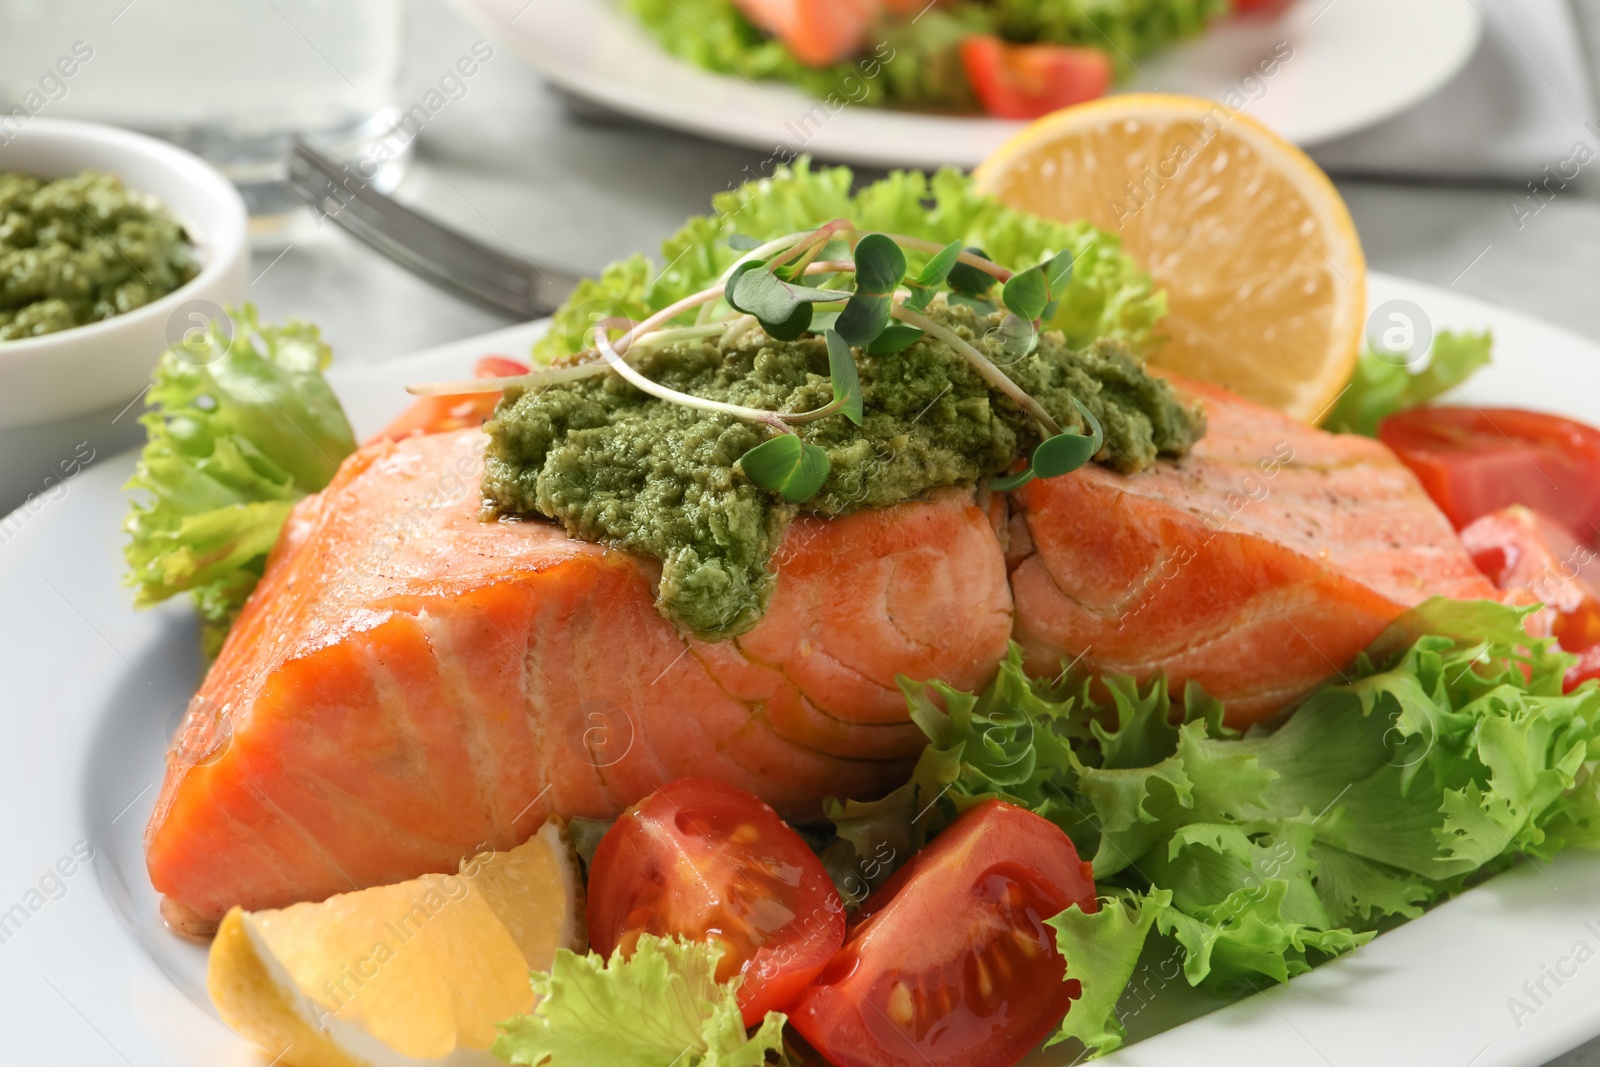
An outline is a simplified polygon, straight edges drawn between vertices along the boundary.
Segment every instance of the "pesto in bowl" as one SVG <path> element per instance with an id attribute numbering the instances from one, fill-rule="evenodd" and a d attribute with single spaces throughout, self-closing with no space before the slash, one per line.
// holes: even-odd
<path id="1" fill-rule="evenodd" d="M 150 303 L 178 289 L 198 274 L 198 253 L 182 226 L 156 198 L 128 189 L 116 175 L 87 168 L 71 176 L 50 180 L 15 171 L 0 172 L 0 343 L 40 336 L 115 317 Z"/>

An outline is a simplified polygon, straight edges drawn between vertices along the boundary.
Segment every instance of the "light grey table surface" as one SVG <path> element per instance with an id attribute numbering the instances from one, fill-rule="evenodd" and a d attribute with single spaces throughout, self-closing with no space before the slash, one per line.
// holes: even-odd
<path id="1" fill-rule="evenodd" d="M 499 49 L 470 82 L 467 94 L 441 110 L 426 127 L 399 196 L 448 222 L 535 259 L 589 272 L 622 255 L 653 249 L 687 217 L 706 210 L 709 195 L 738 183 L 760 164 L 764 154 L 619 121 L 607 121 L 576 113 L 505 49 Z M 1520 228 L 1510 205 L 1521 189 L 1341 181 L 1373 269 L 1444 286 L 1548 320 L 1600 342 L 1600 185 L 1590 173 Z M 320 323 L 341 364 L 371 364 L 503 326 L 509 321 L 438 292 L 332 229 L 305 226 L 286 243 L 255 251 L 248 296 L 269 320 L 296 315 Z M 402 104 L 413 101 L 480 37 L 439 0 L 409 0 L 412 12 Z M 1578 0 L 1591 62 L 1600 53 L 1600 0 Z M 1556 1061 L 1559 1067 L 1600 1067 L 1599 1040 Z M 1594 379 L 1574 387 L 1596 389 L 1600 370 Z"/>

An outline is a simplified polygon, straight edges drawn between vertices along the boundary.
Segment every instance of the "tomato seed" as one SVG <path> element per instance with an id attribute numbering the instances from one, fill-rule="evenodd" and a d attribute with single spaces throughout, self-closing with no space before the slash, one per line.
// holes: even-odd
<path id="1" fill-rule="evenodd" d="M 915 1007 L 910 989 L 903 981 L 896 981 L 890 989 L 886 1005 L 888 1017 L 899 1026 L 910 1028 L 916 1016 Z"/>
<path id="2" fill-rule="evenodd" d="M 994 984 L 983 958 L 979 957 L 975 960 L 977 975 L 977 985 L 980 998 L 985 1002 L 992 1000 L 994 992 Z"/>

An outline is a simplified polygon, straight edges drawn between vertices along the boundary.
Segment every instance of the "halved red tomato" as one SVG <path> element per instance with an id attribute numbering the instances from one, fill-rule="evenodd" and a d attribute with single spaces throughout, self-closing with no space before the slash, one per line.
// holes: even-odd
<path id="1" fill-rule="evenodd" d="M 1579 652 L 1600 644 L 1600 554 L 1552 518 L 1519 505 L 1481 517 L 1461 531 L 1461 540 L 1476 565 L 1505 595 L 1506 602 L 1517 605 L 1545 604 L 1530 620 L 1529 630 L 1539 636 L 1555 636 L 1566 651 Z"/>
<path id="2" fill-rule="evenodd" d="M 746 1025 L 756 1025 L 768 1011 L 782 1010 L 814 979 L 842 944 L 845 933 L 844 905 L 823 866 L 803 840 L 762 800 L 733 786 L 707 779 L 681 779 L 659 789 L 623 814 L 597 847 L 589 870 L 587 924 L 592 948 L 608 957 L 617 946 L 630 953 L 641 933 L 719 941 L 725 949 L 717 975 L 720 981 L 743 975 L 738 997 Z"/>
<path id="3" fill-rule="evenodd" d="M 1098 908 L 1090 863 L 1081 862 L 1071 840 L 1054 824 L 1021 808 L 991 800 L 966 811 L 866 901 L 848 941 L 808 990 L 789 1009 L 790 1022 L 834 1067 L 997 1067 L 1014 1063 L 1046 1036 L 1082 992 L 1078 982 L 1068 979 L 1049 919 L 1075 903 L 1090 913 Z"/>
<path id="4" fill-rule="evenodd" d="M 1414 408 L 1382 420 L 1377 434 L 1418 477 L 1435 502 L 1458 529 L 1484 515 L 1520 503 L 1544 513 L 1587 540 L 1595 536 L 1600 519 L 1600 430 L 1567 418 L 1519 409 L 1456 407 Z"/>
<path id="5" fill-rule="evenodd" d="M 437 433 L 481 425 L 490 418 L 501 396 L 499 392 L 450 396 L 422 397 L 369 441 L 396 440 L 412 436 Z M 505 356 L 489 355 L 479 359 L 474 366 L 474 377 L 481 379 L 515 376 L 528 373 L 528 365 Z"/>
<path id="6" fill-rule="evenodd" d="M 1564 680 L 1564 690 L 1570 692 L 1586 681 L 1600 679 L 1600 645 L 1596 645 L 1579 654 L 1579 661 L 1567 674 Z"/>
<path id="7" fill-rule="evenodd" d="M 1096 48 L 1043 44 L 1010 44 L 993 35 L 973 35 L 961 40 L 960 53 L 965 74 L 986 113 L 1000 118 L 1030 119 L 1103 96 L 1111 86 L 1114 71 L 1108 54 Z"/>

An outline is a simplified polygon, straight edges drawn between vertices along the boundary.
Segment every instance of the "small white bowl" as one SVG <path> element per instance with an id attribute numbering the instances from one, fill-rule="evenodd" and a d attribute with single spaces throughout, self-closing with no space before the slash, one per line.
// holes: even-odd
<path id="1" fill-rule="evenodd" d="M 47 178 L 66 177 L 88 167 L 118 175 L 130 189 L 154 195 L 184 227 L 199 253 L 201 272 L 184 286 L 145 306 L 107 320 L 33 338 L 0 342 L 0 430 L 84 416 L 128 402 L 143 390 L 161 353 L 192 324 L 185 306 L 197 300 L 220 306 L 241 302 L 246 288 L 248 216 L 244 203 L 232 184 L 214 167 L 190 153 L 150 137 L 92 123 L 33 118 L 8 137 L 0 133 L 0 171 L 19 171 Z"/>

